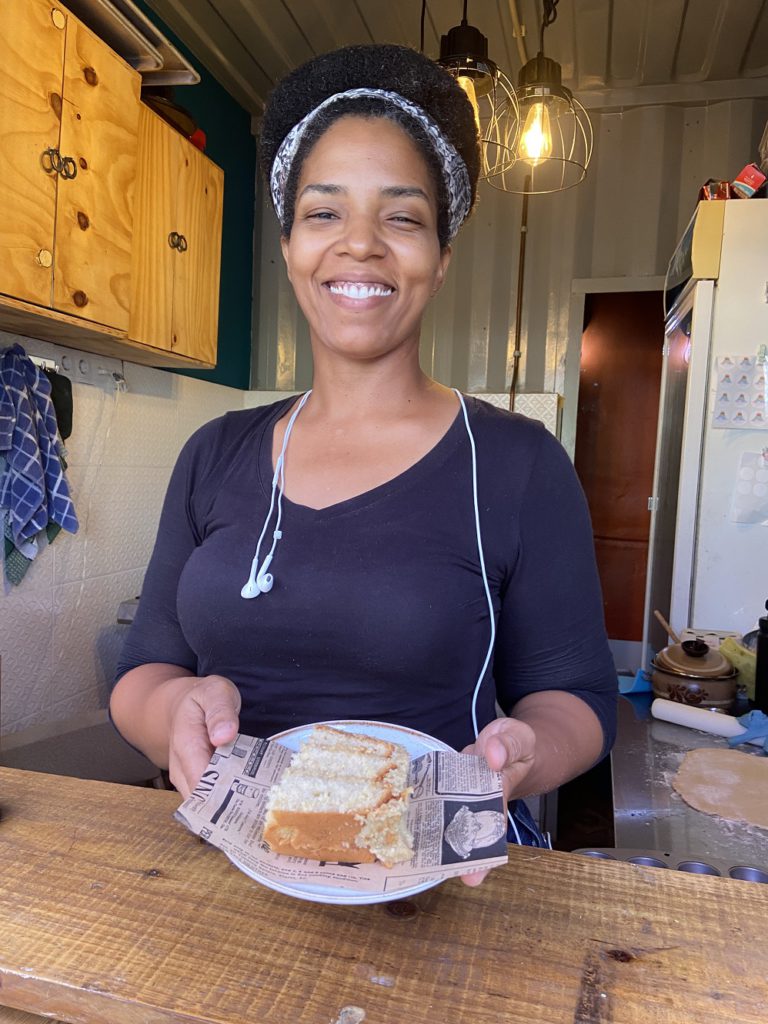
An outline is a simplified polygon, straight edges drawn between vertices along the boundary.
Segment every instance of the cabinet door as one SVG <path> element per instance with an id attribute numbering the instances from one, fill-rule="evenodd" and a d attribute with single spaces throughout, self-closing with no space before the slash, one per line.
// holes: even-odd
<path id="1" fill-rule="evenodd" d="M 60 179 L 57 208 L 53 306 L 58 310 L 127 331 L 129 321 L 132 224 L 140 86 L 140 76 L 71 14 L 67 24 L 60 150 L 62 159 L 69 157 L 76 176 Z"/>
<path id="2" fill-rule="evenodd" d="M 211 365 L 216 364 L 218 327 L 223 193 L 223 172 L 203 154 L 179 135 L 180 152 L 175 229 L 183 238 L 187 247 L 175 253 L 172 336 L 172 351 Z"/>
<path id="3" fill-rule="evenodd" d="M 58 177 L 43 158 L 44 151 L 57 149 L 59 145 L 62 75 L 64 57 L 66 13 L 47 0 L 1 0 L 0 12 L 0 292 L 48 307 L 51 301 L 55 213 Z"/>
<path id="4" fill-rule="evenodd" d="M 177 166 L 179 158 L 178 134 L 148 108 L 142 104 L 139 111 L 138 145 L 133 233 L 129 338 L 152 347 L 171 350 L 172 343 L 173 280 L 176 252 L 169 244 L 169 235 L 174 229 L 176 202 Z"/>

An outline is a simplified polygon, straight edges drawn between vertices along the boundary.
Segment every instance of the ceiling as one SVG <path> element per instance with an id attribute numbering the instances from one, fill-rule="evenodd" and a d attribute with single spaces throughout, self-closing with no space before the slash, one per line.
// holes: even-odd
<path id="1" fill-rule="evenodd" d="M 545 52 L 563 65 L 563 80 L 587 107 L 601 110 L 660 103 L 706 103 L 720 100 L 768 95 L 768 0 L 560 0 L 557 19 L 545 34 Z M 149 0 L 150 5 L 247 110 L 258 116 L 272 84 L 286 72 L 316 54 L 347 44 L 376 41 L 419 46 L 421 0 Z M 541 0 L 469 0 L 468 20 L 489 38 L 489 56 L 515 81 L 524 56 L 536 55 L 541 11 Z M 461 21 L 462 0 L 428 0 L 425 28 L 425 52 L 438 56 L 440 35 Z M 517 37 L 513 27 L 516 13 L 524 29 Z"/>

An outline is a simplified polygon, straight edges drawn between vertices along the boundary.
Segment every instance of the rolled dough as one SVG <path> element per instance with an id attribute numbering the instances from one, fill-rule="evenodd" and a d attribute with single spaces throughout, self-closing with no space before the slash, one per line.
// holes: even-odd
<path id="1" fill-rule="evenodd" d="M 689 805 L 700 811 L 730 820 L 744 822 L 768 829 L 768 757 L 760 754 L 753 755 L 729 749 L 708 748 L 689 751 L 672 781 L 673 787 Z"/>

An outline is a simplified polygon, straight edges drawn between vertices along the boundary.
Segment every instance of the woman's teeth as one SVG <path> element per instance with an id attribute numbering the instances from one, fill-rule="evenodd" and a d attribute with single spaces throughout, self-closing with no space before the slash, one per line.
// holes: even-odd
<path id="1" fill-rule="evenodd" d="M 389 287 L 380 285 L 373 285 L 354 283 L 341 283 L 335 282 L 329 284 L 329 288 L 332 293 L 355 299 L 367 299 L 376 296 L 384 296 L 392 294 L 393 289 Z"/>

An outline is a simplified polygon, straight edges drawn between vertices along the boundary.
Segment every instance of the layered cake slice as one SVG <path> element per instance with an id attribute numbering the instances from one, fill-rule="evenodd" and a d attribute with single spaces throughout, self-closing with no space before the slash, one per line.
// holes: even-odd
<path id="1" fill-rule="evenodd" d="M 316 860 L 369 863 L 379 860 L 386 866 L 410 860 L 413 854 L 413 840 L 406 823 L 408 795 L 407 780 L 409 756 L 404 746 L 322 725 L 314 728 L 270 794 L 263 838 L 276 853 Z"/>

